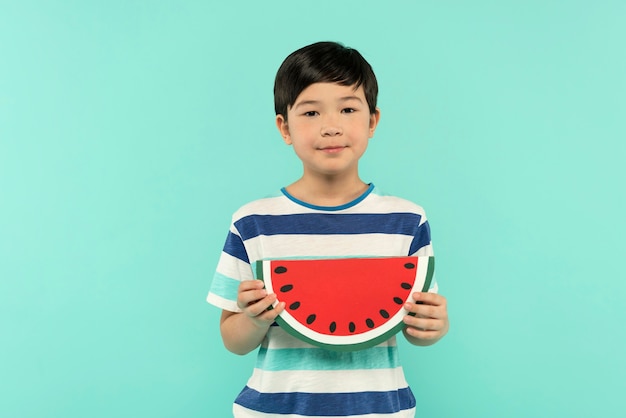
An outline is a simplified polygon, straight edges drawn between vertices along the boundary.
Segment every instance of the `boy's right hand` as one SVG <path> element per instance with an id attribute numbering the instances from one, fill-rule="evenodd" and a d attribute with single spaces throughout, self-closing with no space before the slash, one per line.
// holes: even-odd
<path id="1" fill-rule="evenodd" d="M 238 290 L 237 305 L 243 312 L 235 312 L 223 310 L 220 322 L 220 329 L 223 341 L 227 349 L 234 353 L 242 355 L 249 353 L 260 345 L 270 327 L 276 318 L 285 308 L 285 302 L 278 303 L 273 309 L 269 309 L 276 300 L 276 295 L 267 293 L 261 280 L 247 280 L 240 283 Z"/>
<path id="2" fill-rule="evenodd" d="M 273 309 L 269 309 L 276 300 L 276 294 L 269 294 L 264 287 L 263 280 L 245 280 L 239 285 L 237 303 L 238 307 L 242 310 L 244 314 L 250 318 L 255 325 L 261 328 L 266 328 L 270 326 L 278 315 L 284 310 L 285 302 L 278 303 Z"/>

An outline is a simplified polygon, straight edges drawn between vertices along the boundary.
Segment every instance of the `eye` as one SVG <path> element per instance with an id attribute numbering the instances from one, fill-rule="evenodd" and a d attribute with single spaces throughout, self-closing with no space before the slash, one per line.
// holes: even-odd
<path id="1" fill-rule="evenodd" d="M 342 110 L 342 113 L 354 113 L 356 110 L 353 108 L 346 108 Z"/>
<path id="2" fill-rule="evenodd" d="M 317 111 L 306 111 L 308 112 L 304 112 L 303 115 L 308 117 L 312 117 L 317 115 L 318 114 Z"/>

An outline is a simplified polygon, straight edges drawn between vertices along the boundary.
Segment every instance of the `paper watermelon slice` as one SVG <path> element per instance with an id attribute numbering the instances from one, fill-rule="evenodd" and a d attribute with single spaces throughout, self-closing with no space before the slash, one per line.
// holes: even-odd
<path id="1" fill-rule="evenodd" d="M 265 260 L 257 262 L 257 278 L 264 280 L 267 291 L 278 295 L 275 305 L 282 301 L 286 303 L 285 309 L 276 319 L 279 325 L 292 335 L 316 346 L 338 351 L 351 351 L 371 347 L 385 341 L 404 327 L 402 320 L 409 312 L 404 309 L 405 302 L 412 301 L 412 293 L 429 290 L 434 270 L 434 257 L 413 257 L 346 258 L 289 260 Z"/>

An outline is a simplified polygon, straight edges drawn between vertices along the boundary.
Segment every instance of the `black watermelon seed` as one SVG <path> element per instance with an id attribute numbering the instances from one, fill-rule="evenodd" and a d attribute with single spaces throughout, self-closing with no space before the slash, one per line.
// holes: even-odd
<path id="1" fill-rule="evenodd" d="M 403 266 L 406 268 L 409 269 L 413 269 L 417 266 L 413 263 L 407 263 Z"/>
<path id="2" fill-rule="evenodd" d="M 349 325 L 349 330 L 351 333 L 355 332 L 356 326 L 353 322 L 350 322 Z"/>
<path id="3" fill-rule="evenodd" d="M 369 318 L 365 320 L 366 324 L 369 328 L 374 328 L 374 324 L 375 325 L 373 320 Z"/>
<path id="4" fill-rule="evenodd" d="M 306 320 L 307 324 L 312 324 L 316 319 L 316 315 L 314 314 L 312 314 L 308 316 Z"/>
<path id="5" fill-rule="evenodd" d="M 412 289 L 412 285 L 409 283 L 403 282 L 402 284 L 401 282 L 401 287 L 408 290 Z M 282 287 L 281 290 L 282 292 Z"/>
<path id="6" fill-rule="evenodd" d="M 299 308 L 301 304 L 299 301 L 295 301 L 297 302 L 293 302 L 289 307 L 290 310 L 295 310 Z"/>
<path id="7" fill-rule="evenodd" d="M 336 324 L 337 323 L 333 322 L 331 323 L 329 328 L 331 333 L 334 333 L 336 330 Z"/>
<path id="8" fill-rule="evenodd" d="M 386 310 L 382 309 L 379 312 L 382 317 L 385 318 L 389 318 L 390 316 L 388 312 Z"/>
<path id="9" fill-rule="evenodd" d="M 289 284 L 282 286 L 280 289 L 281 292 L 287 292 L 293 289 L 293 285 Z"/>
<path id="10" fill-rule="evenodd" d="M 394 297 L 393 299 L 395 303 L 400 305 L 404 303 L 404 302 L 401 298 L 397 297 Z"/>
<path id="11" fill-rule="evenodd" d="M 274 271 L 275 273 L 280 274 L 287 272 L 287 268 L 283 266 L 279 266 L 274 269 Z"/>

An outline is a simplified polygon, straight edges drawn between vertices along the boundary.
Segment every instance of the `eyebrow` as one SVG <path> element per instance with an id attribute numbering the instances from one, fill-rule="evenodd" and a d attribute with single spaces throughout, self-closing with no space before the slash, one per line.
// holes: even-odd
<path id="1" fill-rule="evenodd" d="M 320 103 L 320 101 L 314 100 L 308 100 L 300 102 L 299 102 L 292 108 L 295 109 L 301 106 L 310 105 L 315 105 Z M 338 101 L 340 102 L 344 102 L 354 100 L 360 101 L 358 102 L 363 103 L 363 102 L 360 97 L 354 96 L 343 96 L 345 97 L 341 97 Z"/>

